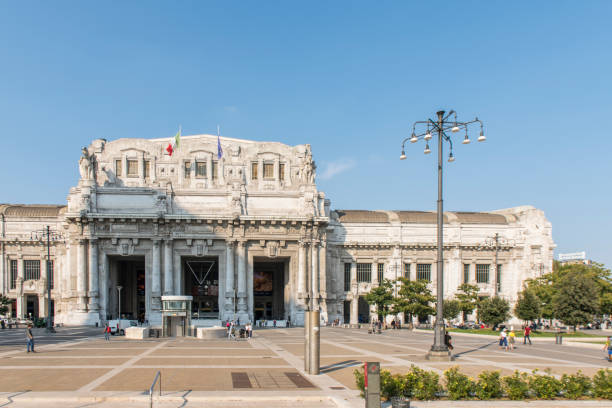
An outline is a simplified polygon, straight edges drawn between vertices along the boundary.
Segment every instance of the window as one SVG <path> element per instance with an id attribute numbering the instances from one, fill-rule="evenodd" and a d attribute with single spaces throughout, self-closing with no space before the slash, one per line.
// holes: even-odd
<path id="1" fill-rule="evenodd" d="M 263 168 L 264 166 L 264 179 L 273 179 L 274 177 L 274 164 L 272 163 L 264 163 Z"/>
<path id="2" fill-rule="evenodd" d="M 48 265 L 49 271 L 49 276 L 50 286 L 52 290 L 54 287 L 54 261 L 52 260 L 50 261 L 49 262 L 49 267 Z"/>
<path id="3" fill-rule="evenodd" d="M 196 162 L 196 172 L 195 174 L 196 178 L 206 178 L 207 174 L 206 169 L 206 162 Z"/>
<path id="4" fill-rule="evenodd" d="M 257 180 L 258 178 L 258 163 L 256 162 L 252 162 L 251 165 L 251 179 L 253 180 Z"/>
<path id="5" fill-rule="evenodd" d="M 384 265 L 383 263 L 379 263 L 377 266 L 377 278 L 380 283 L 382 283 L 384 279 Z"/>
<path id="6" fill-rule="evenodd" d="M 24 279 L 27 280 L 36 280 L 40 279 L 40 260 L 24 260 Z"/>
<path id="7" fill-rule="evenodd" d="M 146 179 L 150 177 L 150 162 L 149 160 L 145 160 L 144 163 L 144 178 Z"/>
<path id="8" fill-rule="evenodd" d="M 213 161 L 212 164 L 212 179 L 215 180 L 218 178 L 218 163 L 217 161 Z"/>
<path id="9" fill-rule="evenodd" d="M 357 282 L 371 282 L 372 267 L 372 263 L 357 263 Z"/>
<path id="10" fill-rule="evenodd" d="M 476 267 L 476 282 L 479 283 L 489 283 L 489 264 L 477 264 Z"/>
<path id="11" fill-rule="evenodd" d="M 496 280 L 497 286 L 497 291 L 500 291 L 501 289 L 501 280 L 502 266 L 503 265 L 499 264 L 497 266 L 497 276 Z"/>
<path id="12" fill-rule="evenodd" d="M 411 264 L 409 263 L 404 263 L 404 272 L 403 277 L 409 280 L 410 278 L 411 268 Z"/>
<path id="13" fill-rule="evenodd" d="M 189 179 L 191 176 L 191 162 L 185 162 L 184 165 L 184 177 L 185 179 Z"/>
<path id="14" fill-rule="evenodd" d="M 115 172 L 117 177 L 121 177 L 122 175 L 122 160 L 115 160 Z"/>
<path id="15" fill-rule="evenodd" d="M 417 264 L 417 280 L 424 280 L 428 282 L 431 282 L 431 264 Z"/>
<path id="16" fill-rule="evenodd" d="M 284 181 L 285 179 L 285 165 L 284 163 L 280 163 L 279 166 L 279 179 L 280 181 Z"/>
<path id="17" fill-rule="evenodd" d="M 16 289 L 16 285 L 18 274 L 18 261 L 16 260 L 10 260 L 10 289 Z"/>
<path id="18" fill-rule="evenodd" d="M 351 263 L 344 263 L 344 291 L 350 291 L 351 285 Z"/>
<path id="19" fill-rule="evenodd" d="M 464 264 L 463 267 L 463 283 L 469 283 L 469 264 Z"/>
<path id="20" fill-rule="evenodd" d="M 130 177 L 138 177 L 138 161 L 136 160 L 127 160 L 127 176 Z"/>

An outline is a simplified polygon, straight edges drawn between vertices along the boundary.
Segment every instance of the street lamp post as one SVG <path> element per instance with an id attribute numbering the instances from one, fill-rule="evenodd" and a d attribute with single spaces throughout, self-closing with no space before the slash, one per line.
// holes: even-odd
<path id="1" fill-rule="evenodd" d="M 402 141 L 402 149 L 400 160 L 405 160 L 407 157 L 405 153 L 405 145 L 407 141 L 414 143 L 421 139 L 426 140 L 425 154 L 431 153 L 428 142 L 432 139 L 432 132 L 436 132 L 438 137 L 438 188 L 437 211 L 437 269 L 436 273 L 437 293 L 436 317 L 434 327 L 434 342 L 427 356 L 428 359 L 437 360 L 447 360 L 451 357 L 449 350 L 444 340 L 445 330 L 443 316 L 443 202 L 443 141 L 449 142 L 450 148 L 448 162 L 454 162 L 452 139 L 446 132 L 450 130 L 453 134 L 465 129 L 465 137 L 461 144 L 469 144 L 468 130 L 469 124 L 480 123 L 480 134 L 477 140 L 481 142 L 487 140 L 484 135 L 482 122 L 477 118 L 467 122 L 458 122 L 456 112 L 452 110 L 445 115 L 446 111 L 437 111 L 437 120 L 429 119 L 425 121 L 418 121 L 413 124 L 413 131 L 411 136 L 406 138 Z M 426 131 L 420 134 L 416 134 L 417 126 L 426 127 Z"/>
<path id="2" fill-rule="evenodd" d="M 37 240 L 39 241 L 46 240 L 47 254 L 46 266 L 47 292 L 47 308 L 46 331 L 51 333 L 55 331 L 53 327 L 51 314 L 52 304 L 51 292 L 52 278 L 50 252 L 50 245 L 52 240 L 54 242 L 63 240 L 63 235 L 57 231 L 51 230 L 50 226 L 47 225 L 44 229 L 33 231 L 31 234 L 31 240 Z"/>
<path id="3" fill-rule="evenodd" d="M 501 281 L 499 273 L 498 253 L 500 249 L 510 246 L 514 246 L 514 242 L 505 238 L 505 237 L 499 235 L 499 233 L 495 233 L 495 235 L 487 238 L 485 242 L 485 246 L 492 248 L 494 248 L 494 295 L 497 296 L 501 288 Z"/>
<path id="4" fill-rule="evenodd" d="M 117 285 L 118 295 L 118 321 L 120 322 L 121 320 L 121 296 L 120 294 L 123 287 L 119 285 L 118 287 Z M 119 323 L 119 327 L 121 324 L 121 323 Z"/>

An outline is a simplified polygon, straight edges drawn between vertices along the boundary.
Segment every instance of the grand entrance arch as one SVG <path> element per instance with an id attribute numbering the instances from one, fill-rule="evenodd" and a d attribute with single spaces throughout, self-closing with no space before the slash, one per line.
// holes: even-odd
<path id="1" fill-rule="evenodd" d="M 290 295 L 287 286 L 289 279 L 289 258 L 275 258 L 255 257 L 253 265 L 253 316 L 255 321 L 262 320 L 287 320 L 289 313 L 289 307 L 288 300 Z"/>
<path id="2" fill-rule="evenodd" d="M 182 262 L 184 285 L 184 294 L 193 297 L 191 308 L 191 319 L 197 319 L 215 320 L 219 319 L 219 258 L 215 256 L 209 257 L 186 257 L 182 258 Z"/>

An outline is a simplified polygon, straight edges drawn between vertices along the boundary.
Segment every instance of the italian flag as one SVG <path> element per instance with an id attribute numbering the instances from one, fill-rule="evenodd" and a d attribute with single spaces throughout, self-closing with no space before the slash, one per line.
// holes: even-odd
<path id="1" fill-rule="evenodd" d="M 180 138 L 181 134 L 181 130 L 179 127 L 179 130 L 174 137 L 174 139 L 170 141 L 166 149 L 168 153 L 171 157 L 175 149 L 179 147 Z"/>

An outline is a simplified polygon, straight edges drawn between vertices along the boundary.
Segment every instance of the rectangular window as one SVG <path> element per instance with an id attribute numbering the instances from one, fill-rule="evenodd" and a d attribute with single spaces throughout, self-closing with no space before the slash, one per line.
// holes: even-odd
<path id="1" fill-rule="evenodd" d="M 272 163 L 264 163 L 264 179 L 273 179 L 274 177 L 274 164 Z"/>
<path id="2" fill-rule="evenodd" d="M 150 177 L 150 162 L 149 160 L 145 160 L 144 163 L 144 178 L 147 179 Z"/>
<path id="3" fill-rule="evenodd" d="M 280 181 L 284 181 L 285 179 L 285 165 L 284 163 L 280 163 L 279 166 L 279 179 Z"/>
<path id="4" fill-rule="evenodd" d="M 351 263 L 344 263 L 344 291 L 350 291 L 351 285 Z"/>
<path id="5" fill-rule="evenodd" d="M 185 162 L 184 165 L 184 177 L 185 179 L 189 179 L 191 176 L 191 162 Z"/>
<path id="6" fill-rule="evenodd" d="M 36 280 L 40 279 L 40 260 L 24 260 L 24 280 Z"/>
<path id="7" fill-rule="evenodd" d="M 196 178 L 206 178 L 207 175 L 206 170 L 206 162 L 196 162 L 196 172 L 195 174 Z"/>
<path id="8" fill-rule="evenodd" d="M 117 177 L 122 177 L 122 160 L 115 160 L 115 173 Z"/>
<path id="9" fill-rule="evenodd" d="M 411 266 L 411 264 L 409 263 L 404 263 L 404 270 L 403 277 L 406 279 L 410 280 Z"/>
<path id="10" fill-rule="evenodd" d="M 464 264 L 463 267 L 463 283 L 469 283 L 469 270 L 470 265 L 468 264 Z"/>
<path id="11" fill-rule="evenodd" d="M 382 283 L 384 279 L 384 265 L 383 263 L 379 263 L 377 266 L 377 278 L 380 284 L 381 283 Z"/>
<path id="12" fill-rule="evenodd" d="M 476 267 L 476 282 L 479 283 L 489 283 L 489 269 L 490 265 L 488 264 L 477 264 Z"/>
<path id="13" fill-rule="evenodd" d="M 502 265 L 498 263 L 497 268 L 497 289 L 499 291 L 501 291 L 501 281 Z"/>
<path id="14" fill-rule="evenodd" d="M 10 260 L 10 289 L 16 289 L 16 285 L 18 274 L 18 261 L 16 260 Z"/>
<path id="15" fill-rule="evenodd" d="M 127 160 L 127 176 L 130 177 L 138 177 L 138 161 L 136 160 Z"/>
<path id="16" fill-rule="evenodd" d="M 370 263 L 357 263 L 357 282 L 371 282 L 372 268 L 372 264 Z"/>
<path id="17" fill-rule="evenodd" d="M 428 282 L 431 282 L 431 264 L 417 264 L 417 280 L 424 280 Z"/>
<path id="18" fill-rule="evenodd" d="M 258 178 L 258 163 L 256 162 L 252 162 L 251 165 L 251 179 L 253 180 L 257 180 Z"/>
<path id="19" fill-rule="evenodd" d="M 212 179 L 215 180 L 218 178 L 218 163 L 217 161 L 213 161 L 212 164 Z"/>

